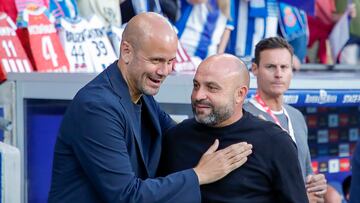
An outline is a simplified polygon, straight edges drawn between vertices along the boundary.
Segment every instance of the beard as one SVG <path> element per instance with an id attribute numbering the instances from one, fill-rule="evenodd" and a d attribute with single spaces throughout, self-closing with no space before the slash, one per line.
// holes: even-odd
<path id="1" fill-rule="evenodd" d="M 195 117 L 196 121 L 205 125 L 208 126 L 212 127 L 217 125 L 230 118 L 232 115 L 234 111 L 233 105 L 226 104 L 226 105 L 215 107 L 209 102 L 204 100 L 198 100 L 192 102 L 192 110 Z M 200 104 L 209 106 L 211 110 L 207 115 L 203 114 L 198 114 L 200 113 L 196 111 L 195 105 L 198 105 L 196 104 Z"/>

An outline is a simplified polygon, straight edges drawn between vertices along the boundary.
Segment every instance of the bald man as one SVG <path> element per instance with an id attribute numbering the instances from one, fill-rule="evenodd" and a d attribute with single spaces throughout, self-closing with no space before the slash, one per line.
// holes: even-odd
<path id="1" fill-rule="evenodd" d="M 213 183 L 201 186 L 202 202 L 226 202 L 277 203 L 281 202 L 302 203 L 308 202 L 305 187 L 297 157 L 297 151 L 295 145 L 285 131 L 273 123 L 262 120 L 243 110 L 242 106 L 249 89 L 249 74 L 243 62 L 234 56 L 224 54 L 210 57 L 203 61 L 198 68 L 193 81 L 193 88 L 191 100 L 194 118 L 186 120 L 169 130 L 164 141 L 164 150 L 161 165 L 161 172 L 165 174 L 185 169 L 194 164 L 216 139 L 220 142 L 220 149 L 241 141 L 245 141 L 251 144 L 253 152 L 243 166 L 235 170 L 223 179 Z"/>
<path id="2" fill-rule="evenodd" d="M 121 52 L 120 59 L 112 64 L 78 92 L 67 110 L 62 122 L 55 146 L 51 187 L 49 195 L 49 202 L 74 203 L 113 202 L 119 203 L 124 202 L 145 203 L 160 202 L 200 202 L 200 192 L 199 185 L 216 181 L 244 163 L 251 152 L 251 145 L 244 143 L 235 144 L 225 150 L 217 150 L 217 142 L 198 164 L 197 163 L 185 170 L 160 178 L 155 177 L 159 162 L 162 142 L 164 132 L 174 125 L 174 121 L 163 111 L 159 107 L 153 97 L 158 91 L 163 81 L 172 69 L 176 54 L 178 40 L 176 34 L 167 20 L 157 14 L 151 13 L 144 13 L 134 17 L 125 28 L 120 48 Z"/>

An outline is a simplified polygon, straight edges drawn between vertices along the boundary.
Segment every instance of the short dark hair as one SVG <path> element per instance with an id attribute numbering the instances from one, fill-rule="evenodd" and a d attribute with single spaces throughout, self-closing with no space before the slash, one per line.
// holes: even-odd
<path id="1" fill-rule="evenodd" d="M 284 38 L 280 37 L 272 37 L 263 39 L 258 43 L 255 48 L 255 56 L 254 63 L 258 65 L 259 65 L 260 57 L 260 53 L 265 50 L 271 49 L 284 48 L 288 50 L 290 53 L 292 57 L 294 53 L 292 47 Z"/>

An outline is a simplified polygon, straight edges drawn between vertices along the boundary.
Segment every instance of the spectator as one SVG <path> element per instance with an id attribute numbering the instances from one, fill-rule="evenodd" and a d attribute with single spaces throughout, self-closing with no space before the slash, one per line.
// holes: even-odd
<path id="1" fill-rule="evenodd" d="M 179 39 L 187 53 L 191 56 L 198 59 L 197 61 L 202 60 L 209 56 L 219 53 L 223 53 L 230 37 L 230 33 L 234 28 L 233 20 L 234 18 L 233 13 L 231 10 L 234 4 L 234 0 L 181 0 L 181 16 L 176 25 L 178 32 Z"/>
<path id="2" fill-rule="evenodd" d="M 262 39 L 256 46 L 255 51 L 255 58 L 252 67 L 252 71 L 257 79 L 257 90 L 256 94 L 248 103 L 244 104 L 244 109 L 256 116 L 275 123 L 281 127 L 284 131 L 288 132 L 289 135 L 296 144 L 298 151 L 298 160 L 300 164 L 304 181 L 306 185 L 308 195 L 310 202 L 322 202 L 324 194 L 326 193 L 326 180 L 324 174 L 313 174 L 311 165 L 311 161 L 307 139 L 308 135 L 307 128 L 304 118 L 300 111 L 284 103 L 283 100 L 284 93 L 288 90 L 292 77 L 293 50 L 290 44 L 282 38 L 278 37 Z"/>
<path id="3" fill-rule="evenodd" d="M 248 61 L 250 60 L 247 58 L 253 58 L 254 56 L 255 45 L 262 39 L 265 38 L 277 36 L 278 24 L 278 4 L 276 0 L 261 0 L 257 1 L 243 0 L 239 0 L 235 2 L 235 15 L 236 17 L 234 22 L 235 28 L 231 35 L 229 46 L 227 48 L 227 52 L 243 58 Z"/>
<path id="4" fill-rule="evenodd" d="M 155 12 L 161 14 L 161 8 L 159 0 L 122 0 L 120 3 L 121 14 L 122 22 L 123 24 L 128 22 L 132 17 L 143 12 Z"/>
<path id="5" fill-rule="evenodd" d="M 310 33 L 309 39 L 308 48 L 313 48 L 314 42 L 318 42 L 317 58 L 316 61 L 309 61 L 312 62 L 319 62 L 323 64 L 327 64 L 332 63 L 337 61 L 337 57 L 333 59 L 330 55 L 330 48 L 328 44 L 328 38 L 335 24 L 341 17 L 342 13 L 345 9 L 342 8 L 345 6 L 340 4 L 348 1 L 338 0 L 316 0 L 315 7 L 315 16 L 307 16 L 308 23 L 309 27 L 309 35 Z M 356 14 L 356 10 L 353 4 L 349 6 L 350 8 L 350 16 L 355 18 Z M 337 10 L 341 9 L 343 11 Z M 309 59 L 313 57 L 309 57 Z"/>

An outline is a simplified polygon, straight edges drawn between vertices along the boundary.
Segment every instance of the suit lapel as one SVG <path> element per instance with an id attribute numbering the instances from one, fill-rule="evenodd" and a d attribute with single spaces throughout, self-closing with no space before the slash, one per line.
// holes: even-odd
<path id="1" fill-rule="evenodd" d="M 115 93 L 119 96 L 120 100 L 120 104 L 122 104 L 126 112 L 129 117 L 129 122 L 136 141 L 141 155 L 142 161 L 146 169 L 148 176 L 150 173 L 144 158 L 143 146 L 142 145 L 141 138 L 138 129 L 142 128 L 138 124 L 134 124 L 137 122 L 131 122 L 136 119 L 135 117 L 135 113 L 133 105 L 127 84 L 124 79 L 118 66 L 117 65 L 117 61 L 116 61 L 107 69 L 106 70 L 112 87 Z"/>
<path id="2" fill-rule="evenodd" d="M 161 134 L 161 130 L 160 123 L 156 121 L 158 121 L 159 120 L 158 115 L 155 111 L 154 113 L 154 108 L 152 107 L 151 102 L 146 96 L 143 96 L 143 98 L 144 104 L 150 119 L 148 122 L 151 122 L 154 129 L 155 134 L 151 136 L 155 136 L 152 143 L 151 148 L 148 165 L 149 176 L 151 177 L 155 177 L 161 153 L 161 141 L 162 137 L 160 136 Z"/>

